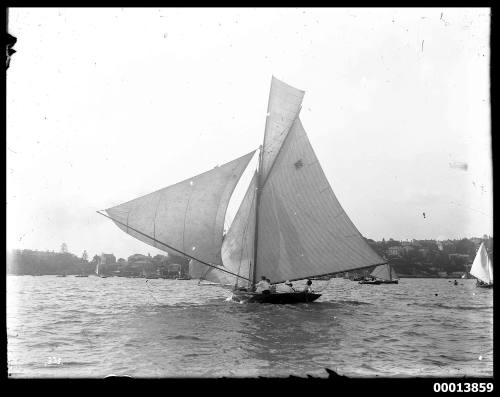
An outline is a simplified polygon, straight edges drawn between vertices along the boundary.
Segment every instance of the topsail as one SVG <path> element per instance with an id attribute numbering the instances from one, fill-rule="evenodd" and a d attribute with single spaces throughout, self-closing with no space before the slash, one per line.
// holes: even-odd
<path id="1" fill-rule="evenodd" d="M 273 77 L 272 78 L 268 106 L 268 111 L 266 120 L 262 158 L 262 166 L 260 171 L 262 180 L 266 178 L 273 163 L 281 147 L 286 136 L 299 112 L 305 92 L 297 89 Z"/>

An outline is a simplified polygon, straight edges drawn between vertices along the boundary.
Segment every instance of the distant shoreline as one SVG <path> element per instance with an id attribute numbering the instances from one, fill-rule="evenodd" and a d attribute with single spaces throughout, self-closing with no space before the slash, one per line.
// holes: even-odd
<path id="1" fill-rule="evenodd" d="M 434 278 L 453 279 L 462 279 L 461 277 L 449 276 L 435 276 L 417 275 L 399 275 L 399 278 Z M 472 277 L 468 278 L 463 278 L 466 279 L 472 279 Z"/>
<path id="2" fill-rule="evenodd" d="M 399 275 L 399 279 L 408 278 L 423 278 L 448 279 L 465 280 L 469 279 L 473 279 L 473 277 L 462 279 L 461 277 L 447 276 L 411 275 Z M 7 273 L 8 276 L 35 276 L 33 277 L 42 276 L 59 276 L 59 274 L 25 274 Z M 134 276 L 112 275 L 107 275 L 107 277 L 131 278 L 147 278 L 149 277 L 138 276 Z M 176 279 L 174 278 L 162 277 L 158 277 L 158 279 Z M 65 276 L 71 277 L 71 276 L 75 277 L 78 274 L 68 274 Z M 87 275 L 93 277 L 94 276 L 99 277 L 94 274 Z M 315 281 L 320 281 L 319 279 Z M 326 279 L 322 281 L 327 281 Z M 331 277 L 334 278 L 336 277 Z"/>

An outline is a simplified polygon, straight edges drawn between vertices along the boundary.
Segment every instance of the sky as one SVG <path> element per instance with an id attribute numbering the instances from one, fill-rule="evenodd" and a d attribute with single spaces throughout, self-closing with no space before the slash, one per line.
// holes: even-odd
<path id="1" fill-rule="evenodd" d="M 7 77 L 7 249 L 59 250 L 63 241 L 78 257 L 85 249 L 91 256 L 104 252 L 125 258 L 134 253 L 161 253 L 126 234 L 97 212 L 199 174 L 254 150 L 262 143 L 271 75 L 306 92 L 300 117 L 321 165 L 341 205 L 362 234 L 369 239 L 452 239 L 493 234 L 492 164 L 490 126 L 489 64 L 490 9 L 486 8 L 314 8 L 180 8 L 10 8 L 9 32 L 17 38 Z M 228 210 L 228 220 L 236 213 L 240 185 Z"/>

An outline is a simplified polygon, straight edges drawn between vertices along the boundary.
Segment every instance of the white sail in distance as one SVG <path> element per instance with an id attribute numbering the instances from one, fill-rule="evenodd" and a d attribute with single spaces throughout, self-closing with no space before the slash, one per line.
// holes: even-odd
<path id="1" fill-rule="evenodd" d="M 487 251 L 483 242 L 482 242 L 476 254 L 475 258 L 471 267 L 470 274 L 476 278 L 488 284 L 493 284 L 493 275 L 492 262 L 488 255 Z"/>
<path id="2" fill-rule="evenodd" d="M 399 277 L 396 271 L 388 264 L 383 264 L 385 265 L 380 265 L 375 268 L 371 273 L 370 275 L 373 277 L 384 280 L 388 280 L 390 281 L 396 279 L 400 278 Z"/>
<path id="3" fill-rule="evenodd" d="M 252 157 L 255 150 L 245 155 L 211 170 L 162 189 L 108 209 L 105 211 L 119 228 L 134 237 L 152 246 L 167 252 L 173 252 L 164 243 L 182 253 L 186 253 L 200 260 L 216 265 L 222 264 L 221 254 L 224 220 L 228 204 L 232 193 L 237 183 Z"/>
<path id="4" fill-rule="evenodd" d="M 256 279 L 266 275 L 273 283 L 347 271 L 385 263 L 383 259 L 371 248 L 348 217 L 335 196 L 314 152 L 300 119 L 296 118 L 279 151 L 261 190 L 257 223 L 258 231 Z"/>

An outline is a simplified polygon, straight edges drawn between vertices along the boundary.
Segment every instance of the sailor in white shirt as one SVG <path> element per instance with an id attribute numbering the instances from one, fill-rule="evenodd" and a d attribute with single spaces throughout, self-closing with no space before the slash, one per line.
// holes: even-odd
<path id="1" fill-rule="evenodd" d="M 306 283 L 306 285 L 303 290 L 303 292 L 305 292 L 312 293 L 313 291 L 311 286 L 312 284 L 312 282 L 309 278 Z"/>
<path id="2" fill-rule="evenodd" d="M 266 290 L 269 291 L 270 284 L 267 281 L 265 276 L 262 276 L 260 281 L 256 284 L 256 291 L 257 293 L 261 293 Z"/>
<path id="3" fill-rule="evenodd" d="M 290 281 L 286 280 L 283 287 L 281 289 L 283 292 L 288 293 L 295 292 L 293 285 Z"/>

